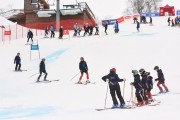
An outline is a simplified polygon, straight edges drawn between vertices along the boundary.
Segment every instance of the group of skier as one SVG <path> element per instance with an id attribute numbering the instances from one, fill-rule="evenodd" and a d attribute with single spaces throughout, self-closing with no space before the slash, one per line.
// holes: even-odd
<path id="1" fill-rule="evenodd" d="M 138 73 L 138 70 L 132 70 L 134 81 L 129 84 L 133 86 L 136 88 L 135 93 L 137 100 L 137 106 L 141 106 L 148 103 L 153 101 L 151 91 L 153 88 L 153 83 L 154 85 L 153 78 L 150 74 L 150 72 L 146 72 L 144 69 L 140 69 Z M 123 108 L 125 104 L 124 98 L 122 96 L 120 87 L 119 82 L 124 82 L 127 80 L 125 78 L 121 80 L 116 72 L 116 68 L 111 68 L 108 75 L 103 76 L 102 79 L 103 81 L 108 82 L 110 90 L 110 93 L 112 98 L 113 104 L 112 108 L 116 108 L 118 107 Z M 158 77 L 154 80 L 159 82 L 157 84 L 157 85 L 160 91 L 159 93 L 167 92 L 169 91 L 167 86 L 165 84 L 165 80 L 164 75 L 161 69 L 157 66 L 156 67 L 155 65 L 154 70 L 157 71 L 157 75 Z M 81 80 L 85 72 L 86 76 L 86 83 L 90 83 L 88 70 L 88 66 L 85 60 L 84 61 L 84 57 L 80 57 L 79 68 L 81 74 L 78 82 L 76 83 L 78 84 L 82 84 Z M 40 82 L 40 78 L 43 72 L 45 74 L 44 79 L 44 81 L 47 81 L 47 77 L 48 73 L 46 71 L 45 62 L 45 58 L 43 58 L 39 65 L 39 75 L 36 82 Z M 21 62 L 20 53 L 17 53 L 17 54 L 14 59 L 14 63 L 16 64 L 15 69 L 15 71 L 21 71 Z M 118 102 L 116 98 L 116 94 L 119 100 L 120 104 L 119 106 Z M 161 85 L 163 86 L 165 90 L 163 92 L 163 88 L 159 85 Z"/>

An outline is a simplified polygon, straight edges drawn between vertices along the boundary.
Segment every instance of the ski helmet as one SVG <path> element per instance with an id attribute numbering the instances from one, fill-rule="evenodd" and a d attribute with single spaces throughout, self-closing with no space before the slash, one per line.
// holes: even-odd
<path id="1" fill-rule="evenodd" d="M 154 69 L 155 70 L 159 69 L 159 67 L 157 66 L 155 66 Z"/>
<path id="2" fill-rule="evenodd" d="M 116 68 L 113 68 L 110 70 L 116 73 Z"/>

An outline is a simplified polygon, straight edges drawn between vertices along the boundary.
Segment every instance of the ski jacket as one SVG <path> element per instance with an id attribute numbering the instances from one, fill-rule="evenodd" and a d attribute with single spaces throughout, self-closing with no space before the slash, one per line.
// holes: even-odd
<path id="1" fill-rule="evenodd" d="M 39 68 L 40 66 L 40 72 L 47 71 L 45 69 L 45 65 L 44 61 L 41 61 L 40 64 Z"/>
<path id="2" fill-rule="evenodd" d="M 20 56 L 15 56 L 14 63 L 19 64 L 21 64 L 21 60 Z"/>
<path id="3" fill-rule="evenodd" d="M 141 81 L 140 76 L 141 75 L 137 74 L 135 75 L 134 76 L 134 82 L 132 84 L 136 89 L 141 90 L 142 89 L 142 85 Z"/>
<path id="4" fill-rule="evenodd" d="M 79 66 L 80 71 L 83 72 L 87 72 L 88 71 L 88 67 L 86 61 L 80 61 Z"/>
<path id="5" fill-rule="evenodd" d="M 119 85 L 118 81 L 119 82 L 125 81 L 122 79 L 120 79 L 116 73 L 112 71 L 109 71 L 111 72 L 107 75 L 102 77 L 102 80 L 106 81 L 108 78 L 109 82 L 109 85 L 117 85 L 118 84 Z"/>
<path id="6" fill-rule="evenodd" d="M 54 29 L 52 25 L 50 28 L 51 33 L 52 32 L 54 32 Z"/>
<path id="7" fill-rule="evenodd" d="M 29 31 L 27 35 L 27 38 L 33 38 L 33 34 L 32 31 Z"/>
<path id="8" fill-rule="evenodd" d="M 148 89 L 153 89 L 153 77 L 151 76 L 147 76 Z"/>
<path id="9" fill-rule="evenodd" d="M 164 75 L 161 69 L 160 68 L 157 72 L 158 78 L 155 79 L 156 81 L 163 82 L 165 81 Z"/>
<path id="10" fill-rule="evenodd" d="M 142 75 L 142 88 L 146 90 L 148 88 L 147 77 L 146 75 Z"/>

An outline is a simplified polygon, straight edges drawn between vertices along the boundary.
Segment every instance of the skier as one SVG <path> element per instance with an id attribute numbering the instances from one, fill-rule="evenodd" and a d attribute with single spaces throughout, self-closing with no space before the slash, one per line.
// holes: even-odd
<path id="1" fill-rule="evenodd" d="M 83 74 L 86 73 L 86 77 L 87 77 L 86 83 L 90 83 L 89 79 L 88 68 L 87 64 L 83 57 L 81 57 L 80 60 L 79 67 L 81 74 L 81 75 L 78 82 L 76 83 L 81 84 L 82 84 L 81 79 L 82 81 Z"/>
<path id="2" fill-rule="evenodd" d="M 112 98 L 113 104 L 112 108 L 116 108 L 118 107 L 123 108 L 125 104 L 125 102 L 121 94 L 121 91 L 120 86 L 118 82 L 121 82 L 126 80 L 124 79 L 120 79 L 116 73 L 116 69 L 115 68 L 111 68 L 113 69 L 110 69 L 110 73 L 107 75 L 102 77 L 102 81 L 103 80 L 106 82 L 108 82 L 110 90 L 110 93 Z M 120 106 L 118 106 L 118 102 L 116 98 L 116 94 L 118 97 L 120 102 Z"/>
<path id="3" fill-rule="evenodd" d="M 142 81 L 141 79 L 143 91 L 143 96 L 144 104 L 148 104 L 147 90 L 148 88 L 147 78 L 146 71 L 145 70 L 141 72 Z"/>
<path id="4" fill-rule="evenodd" d="M 87 22 L 84 26 L 84 37 L 88 32 L 89 34 L 89 26 Z"/>
<path id="5" fill-rule="evenodd" d="M 47 37 L 48 33 L 48 26 L 46 26 L 45 29 L 45 37 Z"/>
<path id="6" fill-rule="evenodd" d="M 165 84 L 165 80 L 164 75 L 161 69 L 160 70 L 158 66 L 156 66 L 155 65 L 154 70 L 157 71 L 158 78 L 155 79 L 155 81 L 158 81 L 157 85 L 160 91 L 159 93 L 163 93 L 163 90 L 161 86 L 159 85 L 163 84 L 162 85 L 166 91 L 164 92 L 169 92 L 169 91 L 166 85 Z"/>
<path id="7" fill-rule="evenodd" d="M 50 38 L 54 37 L 53 38 L 55 37 L 54 28 L 52 24 L 50 27 L 51 34 Z"/>
<path id="8" fill-rule="evenodd" d="M 142 106 L 143 104 L 143 100 L 142 93 L 143 95 L 143 90 L 140 78 L 140 75 L 139 75 L 137 70 L 132 70 L 132 71 L 134 78 L 134 82 L 131 83 L 131 85 L 133 85 L 135 87 L 136 91 L 137 92 L 135 92 L 138 103 L 135 105 L 139 106 Z"/>
<path id="9" fill-rule="evenodd" d="M 33 44 L 33 34 L 31 30 L 29 30 L 29 32 L 27 34 L 27 39 L 28 37 L 27 44 L 28 44 L 30 37 Z"/>
<path id="10" fill-rule="evenodd" d="M 149 24 L 152 24 L 152 17 L 150 17 L 150 21 Z"/>
<path id="11" fill-rule="evenodd" d="M 168 22 L 168 26 L 170 26 L 170 24 L 171 18 L 169 16 L 167 22 Z"/>
<path id="12" fill-rule="evenodd" d="M 77 32 L 80 37 L 81 30 L 82 32 L 82 27 L 80 23 L 78 23 L 78 25 Z"/>
<path id="13" fill-rule="evenodd" d="M 63 35 L 63 27 L 62 25 L 59 29 L 59 39 L 62 39 Z"/>
<path id="14" fill-rule="evenodd" d="M 44 57 L 40 63 L 39 68 L 40 75 L 38 77 L 36 82 L 41 82 L 39 80 L 43 72 L 45 74 L 44 79 L 44 81 L 48 81 L 47 80 L 46 78 L 48 73 L 46 72 L 45 65 L 45 59 Z"/>
<path id="15" fill-rule="evenodd" d="M 77 24 L 78 23 L 74 24 L 73 28 L 74 32 L 73 36 L 77 36 L 77 26 L 78 28 Z"/>
<path id="16" fill-rule="evenodd" d="M 151 91 L 153 88 L 153 78 L 154 77 L 150 76 L 150 72 L 146 72 L 147 80 L 148 87 L 147 90 L 147 94 L 149 101 L 152 101 L 152 96 Z"/>
<path id="17" fill-rule="evenodd" d="M 140 29 L 140 24 L 138 20 L 136 20 L 137 25 L 136 29 L 137 27 L 137 32 L 140 32 L 139 27 Z"/>
<path id="18" fill-rule="evenodd" d="M 95 35 L 99 35 L 99 27 L 97 23 L 95 27 L 96 29 Z"/>
<path id="19" fill-rule="evenodd" d="M 117 20 L 114 26 L 114 29 L 115 33 L 118 33 L 119 31 L 118 21 Z"/>
<path id="20" fill-rule="evenodd" d="M 108 25 L 106 21 L 103 25 L 105 29 L 105 33 L 107 36 L 107 31 Z"/>
<path id="21" fill-rule="evenodd" d="M 90 37 L 93 33 L 93 27 L 91 23 L 89 26 L 90 33 L 89 31 L 89 35 Z"/>
<path id="22" fill-rule="evenodd" d="M 18 54 L 16 55 L 14 60 L 14 64 L 16 64 L 15 69 L 15 71 L 21 71 L 21 62 L 20 53 L 16 53 Z"/>

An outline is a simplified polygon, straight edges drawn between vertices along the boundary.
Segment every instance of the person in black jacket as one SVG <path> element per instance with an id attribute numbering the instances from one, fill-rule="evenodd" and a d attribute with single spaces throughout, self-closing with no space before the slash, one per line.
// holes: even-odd
<path id="1" fill-rule="evenodd" d="M 134 78 L 134 82 L 131 83 L 131 85 L 133 85 L 135 87 L 136 91 L 137 92 L 135 92 L 138 103 L 135 105 L 139 106 L 142 106 L 143 104 L 143 95 L 142 97 L 143 93 L 142 82 L 141 83 L 140 75 L 139 75 L 137 70 L 132 70 L 132 71 Z"/>
<path id="2" fill-rule="evenodd" d="M 59 29 L 59 39 L 62 39 L 63 35 L 63 27 L 62 25 Z"/>
<path id="3" fill-rule="evenodd" d="M 106 35 L 108 34 L 107 31 L 108 27 L 108 23 L 106 22 L 105 21 L 103 25 L 105 29 L 105 31 L 104 31 Z"/>
<path id="4" fill-rule="evenodd" d="M 30 38 L 33 44 L 33 34 L 31 30 L 29 30 L 29 32 L 27 34 L 27 39 L 28 37 L 27 44 L 28 44 Z"/>
<path id="5" fill-rule="evenodd" d="M 116 69 L 115 68 L 111 68 L 113 69 L 110 69 L 110 73 L 107 75 L 102 77 L 102 81 L 103 79 L 104 81 L 109 83 L 110 93 L 112 98 L 113 104 L 112 108 L 117 108 L 118 106 L 118 102 L 116 98 L 116 93 L 118 97 L 120 102 L 120 106 L 118 107 L 123 108 L 125 104 L 125 102 L 121 94 L 120 86 L 118 82 L 121 82 L 126 80 L 124 79 L 120 79 L 116 73 Z"/>
<path id="6" fill-rule="evenodd" d="M 141 79 L 143 91 L 143 96 L 144 104 L 148 104 L 148 98 L 147 93 L 148 85 L 146 71 L 143 69 L 144 70 L 140 69 L 139 71 L 141 75 L 141 78 L 143 79 Z M 141 72 L 141 70 L 142 70 L 142 71 Z"/>
<path id="7" fill-rule="evenodd" d="M 164 92 L 168 92 L 169 91 L 166 85 L 165 84 L 165 80 L 164 75 L 161 69 L 160 70 L 158 66 L 156 66 L 155 65 L 154 70 L 157 71 L 158 78 L 155 79 L 155 81 L 158 81 L 157 85 L 160 91 L 159 93 L 163 93 L 163 90 L 161 86 L 159 85 L 163 84 L 162 85 L 166 91 Z"/>
<path id="8" fill-rule="evenodd" d="M 39 68 L 40 75 L 38 77 L 37 82 L 39 82 L 39 80 L 43 72 L 45 74 L 44 79 L 44 81 L 48 80 L 46 78 L 48 73 L 46 72 L 45 65 L 45 59 L 44 57 L 40 63 Z"/>
<path id="9" fill-rule="evenodd" d="M 148 86 L 147 90 L 147 94 L 149 101 L 152 101 L 152 96 L 151 91 L 153 88 L 153 78 L 154 77 L 150 76 L 150 72 L 146 72 L 145 74 L 147 75 L 147 82 Z"/>
<path id="10" fill-rule="evenodd" d="M 16 53 L 18 54 L 16 55 L 14 60 L 14 64 L 16 64 L 15 69 L 15 71 L 21 71 L 20 67 L 21 69 L 21 62 L 20 53 Z"/>
<path id="11" fill-rule="evenodd" d="M 81 79 L 82 81 L 83 74 L 86 73 L 86 77 L 87 77 L 86 83 L 90 83 L 89 78 L 88 67 L 86 61 L 85 62 L 83 57 L 81 57 L 80 60 L 79 67 L 81 74 L 81 75 L 78 82 L 76 83 L 81 84 L 82 84 Z"/>

